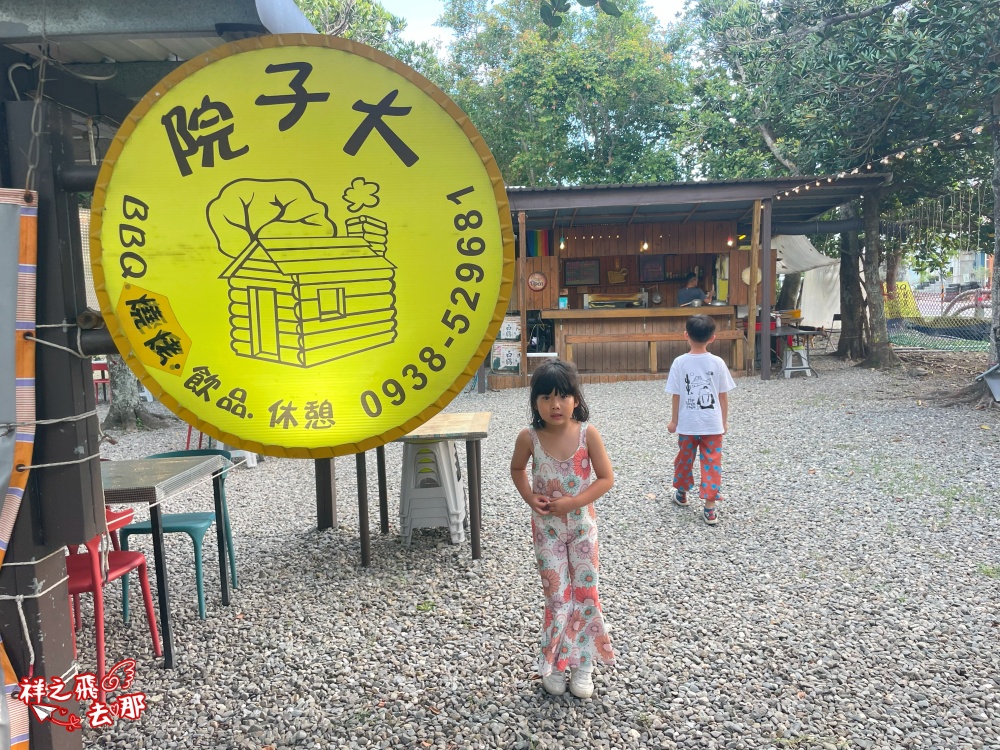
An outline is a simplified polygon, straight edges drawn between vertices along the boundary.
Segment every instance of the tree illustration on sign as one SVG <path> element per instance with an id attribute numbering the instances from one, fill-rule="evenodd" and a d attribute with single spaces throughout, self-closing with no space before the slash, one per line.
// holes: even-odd
<path id="1" fill-rule="evenodd" d="M 290 237 L 337 237 L 336 226 L 329 217 L 327 206 L 316 199 L 306 182 L 295 179 L 277 179 L 271 180 L 239 179 L 227 184 L 207 206 L 208 221 L 222 253 L 231 258 L 237 258 L 251 244 L 263 238 Z"/>
<path id="2" fill-rule="evenodd" d="M 396 337 L 395 265 L 386 259 L 388 232 L 385 222 L 367 215 L 353 215 L 344 222 L 345 234 L 341 236 L 330 217 L 328 205 L 317 199 L 308 184 L 298 179 L 259 180 L 246 178 L 227 183 L 205 209 L 220 252 L 231 260 L 219 277 L 228 280 L 231 348 L 238 356 L 301 367 L 310 367 L 391 343 Z M 357 198 L 348 202 L 351 213 L 377 206 L 379 185 L 358 177 L 344 193 L 355 191 Z"/>

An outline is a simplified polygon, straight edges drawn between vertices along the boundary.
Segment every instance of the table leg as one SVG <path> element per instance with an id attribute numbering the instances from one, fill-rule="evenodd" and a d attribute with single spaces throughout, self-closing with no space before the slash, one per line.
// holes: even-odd
<path id="1" fill-rule="evenodd" d="M 809 369 L 813 376 L 818 377 L 818 374 L 811 365 L 810 352 L 810 342 L 811 336 L 805 336 L 804 339 L 804 346 L 805 344 L 807 362 L 809 362 Z"/>
<path id="2" fill-rule="evenodd" d="M 476 467 L 477 506 L 477 517 L 480 530 L 482 527 L 482 471 L 481 440 L 475 441 Z"/>
<path id="3" fill-rule="evenodd" d="M 466 441 L 467 457 L 467 467 L 469 494 L 469 508 L 472 554 L 473 560 L 482 558 L 481 543 L 481 492 L 480 479 L 481 475 L 480 466 L 480 440 Z"/>
<path id="4" fill-rule="evenodd" d="M 227 549 L 225 531 L 225 516 L 222 496 L 223 490 L 223 478 L 221 473 L 213 477 L 213 489 L 215 508 L 220 572 L 222 603 L 225 607 L 230 605 L 229 574 L 227 560 Z"/>
<path id="5" fill-rule="evenodd" d="M 169 599 L 161 507 L 158 503 L 150 506 L 150 516 L 154 558 L 154 565 L 157 581 L 157 591 L 160 614 L 160 632 L 163 642 L 164 667 L 170 669 L 175 667 L 172 637 L 172 626 L 170 616 Z"/>
<path id="6" fill-rule="evenodd" d="M 361 550 L 361 567 L 369 567 L 371 562 L 369 521 L 368 514 L 368 504 L 367 481 L 365 452 L 356 453 L 356 465 L 359 509 L 359 523 Z"/>
<path id="7" fill-rule="evenodd" d="M 389 529 L 388 505 L 387 496 L 387 480 L 386 475 L 385 452 L 384 446 L 378 446 L 376 450 L 378 482 L 379 494 L 380 528 L 381 534 L 389 534 Z"/>

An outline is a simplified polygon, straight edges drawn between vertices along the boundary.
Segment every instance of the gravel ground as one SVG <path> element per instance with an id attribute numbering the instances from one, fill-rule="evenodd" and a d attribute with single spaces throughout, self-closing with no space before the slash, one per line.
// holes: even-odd
<path id="1" fill-rule="evenodd" d="M 452 547 L 444 530 L 417 531 L 410 549 L 399 545 L 397 513 L 402 446 L 388 446 L 391 535 L 377 535 L 377 502 L 372 501 L 372 568 L 360 569 L 354 458 L 336 460 L 340 529 L 316 531 L 313 468 L 310 462 L 272 459 L 233 471 L 227 485 L 241 581 L 230 608 L 220 606 L 214 543 L 206 543 L 207 621 L 198 618 L 189 543 L 168 538 L 178 669 L 164 670 L 154 661 L 141 615 L 122 626 L 117 585 L 108 588 L 108 659 L 138 658 L 137 688 L 146 692 L 150 707 L 141 720 L 85 732 L 85 746 L 125 748 L 741 748 L 1000 748 L 1000 704 L 997 596 L 1000 592 L 999 425 L 998 413 L 931 407 L 904 388 L 906 375 L 873 373 L 819 357 L 820 378 L 770 381 L 741 378 L 731 400 L 721 524 L 711 529 L 700 521 L 700 508 L 677 509 L 667 498 L 674 444 L 665 431 L 669 405 L 660 381 L 585 387 L 594 423 L 603 433 L 617 476 L 615 489 L 599 502 L 604 608 L 618 656 L 618 668 L 598 670 L 594 700 L 547 696 L 533 669 L 543 608 L 530 545 L 528 509 L 512 488 L 507 467 L 516 432 L 526 423 L 527 390 L 460 396 L 448 410 L 493 412 L 491 435 L 484 443 L 484 559 L 473 562 L 468 544 Z M 185 426 L 124 437 L 104 455 L 120 459 L 183 447 Z M 211 506 L 211 489 L 169 501 L 172 512 Z M 79 637 L 81 669 L 94 669 L 92 627 Z"/>

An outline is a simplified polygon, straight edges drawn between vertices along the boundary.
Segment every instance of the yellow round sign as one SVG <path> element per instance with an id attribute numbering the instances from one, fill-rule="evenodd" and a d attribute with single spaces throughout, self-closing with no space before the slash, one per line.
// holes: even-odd
<path id="1" fill-rule="evenodd" d="M 438 88 L 402 63 L 363 45 L 320 35 L 261 37 L 226 45 L 179 68 L 145 96 L 119 131 L 103 163 L 92 207 L 92 265 L 101 309 L 122 356 L 150 391 L 181 418 L 230 445 L 276 456 L 321 458 L 366 450 L 402 436 L 441 410 L 471 377 L 487 353 L 503 319 L 513 279 L 513 236 L 504 186 L 491 154 L 468 119 Z"/>

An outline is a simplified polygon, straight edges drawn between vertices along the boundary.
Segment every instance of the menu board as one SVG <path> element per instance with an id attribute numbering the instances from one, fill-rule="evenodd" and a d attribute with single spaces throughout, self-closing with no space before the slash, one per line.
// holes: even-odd
<path id="1" fill-rule="evenodd" d="M 564 286 L 583 286 L 600 285 L 600 259 L 594 258 L 592 259 L 569 259 L 565 261 L 564 272 Z"/>
<path id="2" fill-rule="evenodd" d="M 651 283 L 660 282 L 665 280 L 665 255 L 639 256 L 639 271 L 640 281 L 646 283 Z"/>

